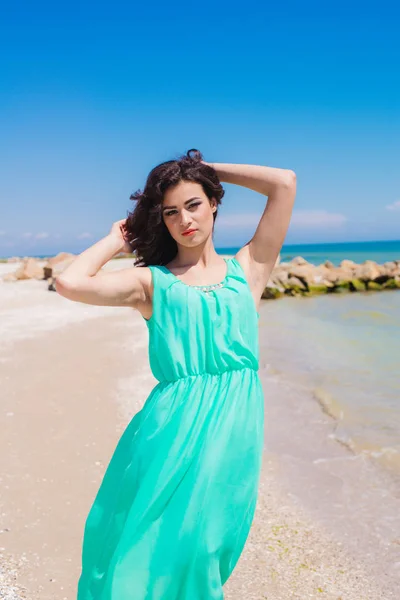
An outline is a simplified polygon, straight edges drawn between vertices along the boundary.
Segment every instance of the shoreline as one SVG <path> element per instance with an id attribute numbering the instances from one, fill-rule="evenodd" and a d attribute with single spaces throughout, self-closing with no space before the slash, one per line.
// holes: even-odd
<path id="1" fill-rule="evenodd" d="M 303 389 L 327 416 L 332 418 L 332 429 L 330 437 L 356 455 L 361 455 L 379 470 L 386 473 L 400 494 L 400 414 L 397 371 L 395 358 L 400 352 L 400 315 L 396 295 L 345 295 L 295 300 L 288 298 L 279 303 L 265 303 L 260 335 L 261 344 L 265 342 L 265 352 L 272 370 L 290 384 Z"/>
<path id="2" fill-rule="evenodd" d="M 337 440 L 332 434 L 336 426 L 336 420 L 323 411 L 306 386 L 302 387 L 298 382 L 292 382 L 281 375 L 271 374 L 266 368 L 261 375 L 265 392 L 266 405 L 265 448 L 279 463 L 280 484 L 313 523 L 318 523 L 360 563 L 364 565 L 377 582 L 386 582 L 388 595 L 390 590 L 394 599 L 400 580 L 399 546 L 400 542 L 400 491 L 391 476 L 376 465 L 365 455 L 357 454 Z"/>
<path id="3" fill-rule="evenodd" d="M 0 365 L 3 396 L 1 415 L 0 465 L 4 478 L 1 505 L 1 541 L 0 560 L 17 564 L 17 583 L 27 587 L 26 599 L 33 600 L 70 600 L 74 597 L 80 564 L 81 540 L 85 518 L 115 446 L 131 418 L 141 407 L 156 382 L 151 373 L 147 356 L 147 330 L 140 314 L 129 309 L 80 305 L 43 290 L 43 281 L 28 281 L 1 288 L 0 316 L 7 312 L 9 327 L 3 332 Z M 260 334 L 260 372 L 265 398 L 265 444 L 259 500 L 250 536 L 237 566 L 225 587 L 227 600 L 273 598 L 277 600 L 316 598 L 335 600 L 341 595 L 348 600 L 395 599 L 400 565 L 395 563 L 400 541 L 391 536 L 391 529 L 399 531 L 396 519 L 400 514 L 398 500 L 362 459 L 356 458 L 345 448 L 329 437 L 333 421 L 305 391 L 270 370 L 265 347 L 268 341 Z M 262 323 L 267 303 L 262 302 L 260 310 Z"/>

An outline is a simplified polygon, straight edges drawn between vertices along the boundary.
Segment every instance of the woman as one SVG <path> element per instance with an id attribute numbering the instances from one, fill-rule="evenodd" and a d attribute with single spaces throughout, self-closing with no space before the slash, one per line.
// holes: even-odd
<path id="1" fill-rule="evenodd" d="M 131 420 L 118 443 L 86 521 L 82 554 L 82 570 L 78 585 L 78 600 L 222 600 L 222 587 L 234 569 L 245 544 L 255 512 L 263 444 L 263 394 L 258 372 L 258 310 L 260 299 L 281 248 L 289 224 L 296 191 L 296 179 L 293 171 L 262 166 L 205 163 L 197 150 L 190 150 L 186 155 L 153 168 L 143 189 L 130 197 L 138 203 L 127 219 L 114 223 L 110 234 L 79 255 L 56 282 L 57 292 L 69 299 L 90 304 L 133 307 L 142 315 L 148 328 L 150 367 L 158 381 L 140 411 Z M 224 194 L 220 181 L 243 185 L 268 197 L 268 202 L 252 239 L 230 259 L 222 259 L 215 250 L 212 238 L 219 204 Z M 121 251 L 135 251 L 137 259 L 136 268 L 99 272 L 103 265 Z"/>

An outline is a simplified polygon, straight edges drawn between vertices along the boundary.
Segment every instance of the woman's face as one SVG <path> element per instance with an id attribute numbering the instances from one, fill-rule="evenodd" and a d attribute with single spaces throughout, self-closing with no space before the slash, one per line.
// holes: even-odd
<path id="1" fill-rule="evenodd" d="M 213 214 L 216 209 L 216 204 L 212 200 L 212 206 L 202 187 L 199 183 L 182 181 L 172 188 L 168 189 L 164 196 L 162 208 L 164 222 L 175 241 L 179 244 L 187 246 L 194 246 L 204 241 L 212 232 L 214 224 Z M 194 233 L 184 236 L 184 232 L 191 229 L 195 229 Z"/>

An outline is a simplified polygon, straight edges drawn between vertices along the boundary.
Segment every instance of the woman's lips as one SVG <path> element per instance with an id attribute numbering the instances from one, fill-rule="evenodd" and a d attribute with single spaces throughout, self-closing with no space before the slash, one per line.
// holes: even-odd
<path id="1" fill-rule="evenodd" d="M 194 234 L 197 231 L 194 229 L 183 233 L 182 235 L 186 236 Z"/>

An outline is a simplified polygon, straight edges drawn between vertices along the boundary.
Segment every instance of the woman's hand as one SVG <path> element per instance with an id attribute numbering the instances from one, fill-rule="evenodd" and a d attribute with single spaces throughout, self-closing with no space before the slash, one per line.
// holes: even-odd
<path id="1" fill-rule="evenodd" d="M 121 248 L 120 252 L 128 253 L 132 253 L 132 248 L 128 240 L 129 236 L 126 227 L 126 223 L 127 219 L 122 219 L 112 224 L 111 230 L 109 235 L 119 240 L 121 244 Z"/>

